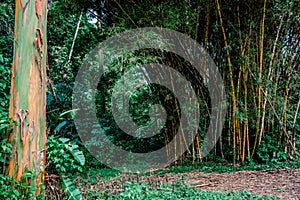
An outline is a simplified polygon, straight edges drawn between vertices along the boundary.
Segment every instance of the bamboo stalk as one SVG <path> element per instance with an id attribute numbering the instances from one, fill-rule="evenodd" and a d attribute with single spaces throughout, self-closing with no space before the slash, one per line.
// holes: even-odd
<path id="1" fill-rule="evenodd" d="M 279 37 L 279 36 L 283 22 L 283 18 L 282 16 L 277 32 L 275 42 L 274 42 L 271 56 L 270 60 L 268 73 L 267 80 L 273 81 L 273 78 L 271 71 L 272 73 L 272 68 L 274 60 L 276 49 Z M 266 112 L 266 107 L 268 95 L 268 88 L 266 88 L 266 95 L 264 96 L 264 100 L 262 110 L 262 119 L 261 123 L 260 136 L 262 136 L 264 131 L 265 123 L 264 124 Z"/>
<path id="2" fill-rule="evenodd" d="M 261 92 L 262 82 L 263 64 L 263 58 L 264 40 L 264 31 L 265 25 L 264 27 L 265 22 L 266 4 L 267 0 L 264 0 L 264 4 L 262 20 L 261 25 L 261 33 L 259 49 L 259 74 L 258 93 L 258 101 L 257 105 L 258 107 L 258 111 L 256 123 L 256 133 L 254 145 L 252 153 L 252 158 L 254 154 L 257 146 L 261 143 L 262 134 L 260 130 L 261 130 L 262 127 L 260 127 L 261 117 L 261 106 L 262 96 Z"/>
<path id="3" fill-rule="evenodd" d="M 293 57 L 291 57 L 289 61 L 289 66 L 287 72 L 287 79 L 285 87 L 285 92 L 283 108 L 283 130 L 285 135 L 286 133 L 286 138 L 289 142 L 290 140 L 290 136 L 287 132 L 287 104 L 289 96 L 289 85 L 291 77 L 293 61 Z M 288 153 L 287 146 L 284 140 L 284 145 L 285 153 Z M 295 42 L 293 46 L 293 47 L 292 51 L 293 53 L 297 46 L 297 42 Z M 294 150 L 295 148 L 292 143 L 291 141 L 290 143 L 291 147 L 293 147 L 292 149 Z"/>
<path id="4" fill-rule="evenodd" d="M 233 150 L 234 156 L 233 161 L 235 164 L 236 156 L 236 120 L 237 102 L 236 98 L 235 89 L 233 78 L 233 72 L 230 54 L 229 52 L 227 38 L 223 22 L 220 5 L 218 0 L 216 0 L 217 9 L 219 17 L 221 28 L 225 45 L 227 57 L 227 61 L 229 66 L 230 84 L 231 86 L 232 104 L 232 115 L 233 133 Z"/>
<path id="5" fill-rule="evenodd" d="M 300 97 L 297 104 L 297 108 L 296 109 L 294 118 L 293 123 L 294 132 L 293 135 L 294 143 L 293 141 L 293 146 L 296 147 L 296 142 L 297 132 L 295 127 L 298 113 L 299 113 L 300 101 Z M 293 149 L 292 154 L 292 155 L 296 153 L 295 152 Z"/>
<path id="6" fill-rule="evenodd" d="M 205 28 L 204 47 L 207 51 L 208 47 L 207 45 L 208 43 L 209 30 L 210 18 L 210 8 L 211 0 L 209 0 L 209 1 L 206 5 L 206 13 L 205 17 L 206 21 Z"/>

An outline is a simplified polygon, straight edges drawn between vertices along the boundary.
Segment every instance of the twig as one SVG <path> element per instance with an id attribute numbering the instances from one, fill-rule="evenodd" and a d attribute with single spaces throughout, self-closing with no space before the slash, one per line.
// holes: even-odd
<path id="1" fill-rule="evenodd" d="M 194 185 L 193 185 L 189 187 L 195 188 L 204 187 L 212 185 L 209 183 L 206 184 Z"/>

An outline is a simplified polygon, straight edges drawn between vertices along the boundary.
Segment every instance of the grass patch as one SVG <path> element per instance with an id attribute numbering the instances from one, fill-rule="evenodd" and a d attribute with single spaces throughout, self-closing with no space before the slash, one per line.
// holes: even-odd
<path id="1" fill-rule="evenodd" d="M 192 164 L 190 163 L 182 163 L 163 170 L 159 170 L 150 173 L 154 175 L 161 175 L 167 173 L 181 173 L 188 172 L 194 170 L 198 170 L 201 172 L 216 172 L 218 173 L 233 172 L 245 170 L 263 170 L 272 169 L 277 168 L 275 169 L 290 168 L 300 168 L 300 161 L 298 161 L 270 163 L 261 164 L 253 163 L 242 163 L 237 165 L 233 165 L 228 163 L 204 162 Z M 110 178 L 115 177 L 121 173 L 117 170 L 109 168 L 94 168 L 91 170 L 87 170 L 85 174 L 82 174 L 83 177 L 87 177 L 89 176 L 93 177 L 98 176 L 103 179 L 106 180 Z M 142 175 L 150 175 L 149 172 Z"/>
<path id="2" fill-rule="evenodd" d="M 142 184 L 127 182 L 124 185 L 124 191 L 116 194 L 111 194 L 107 192 L 97 193 L 89 192 L 85 199 L 105 199 L 114 200 L 112 199 L 121 200 L 154 200 L 152 199 L 162 200 L 171 199 L 169 200 L 180 199 L 184 200 L 187 199 L 191 200 L 196 199 L 210 199 L 208 200 L 217 199 L 225 200 L 240 199 L 246 199 L 244 200 L 253 199 L 257 199 L 274 200 L 279 198 L 272 196 L 259 196 L 251 193 L 247 191 L 235 192 L 237 191 L 231 191 L 220 193 L 203 191 L 201 190 L 189 187 L 186 185 L 181 183 L 179 184 L 162 184 L 158 187 L 155 188 L 151 187 L 147 184 L 141 183 Z"/>
<path id="3" fill-rule="evenodd" d="M 222 163 L 209 162 L 205 162 L 193 164 L 189 164 L 185 163 L 183 164 L 179 164 L 175 166 L 171 166 L 169 169 L 155 171 L 154 174 L 159 175 L 161 175 L 167 173 L 182 173 L 194 170 L 198 170 L 201 172 L 216 172 L 218 173 L 233 172 L 245 170 L 263 170 L 272 169 L 277 168 L 275 169 L 290 168 L 300 168 L 300 161 L 298 160 L 299 161 L 283 162 L 276 162 L 278 163 L 273 162 L 263 164 L 251 163 L 242 163 L 237 165 L 233 165 L 228 163 L 220 164 Z M 151 173 L 145 173 L 148 175 Z"/>

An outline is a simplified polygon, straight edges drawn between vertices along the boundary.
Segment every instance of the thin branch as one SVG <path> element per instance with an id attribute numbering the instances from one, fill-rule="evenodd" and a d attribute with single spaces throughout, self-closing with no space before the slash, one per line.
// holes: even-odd
<path id="1" fill-rule="evenodd" d="M 81 13 L 78 21 L 77 26 L 74 37 L 70 51 L 69 55 L 68 62 L 70 62 L 72 55 L 75 43 L 75 41 L 77 37 L 81 21 L 83 13 L 83 10 Z"/>

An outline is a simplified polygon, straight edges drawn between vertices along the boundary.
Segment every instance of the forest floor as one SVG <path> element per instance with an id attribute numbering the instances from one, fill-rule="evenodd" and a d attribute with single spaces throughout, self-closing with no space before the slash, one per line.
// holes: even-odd
<path id="1" fill-rule="evenodd" d="M 114 193 L 120 192 L 124 189 L 123 186 L 125 182 L 142 183 L 146 183 L 153 187 L 157 186 L 161 183 L 166 183 L 175 184 L 182 179 L 184 183 L 191 187 L 200 189 L 205 191 L 218 192 L 222 192 L 231 190 L 238 191 L 246 190 L 254 194 L 261 195 L 270 195 L 279 197 L 281 199 L 300 199 L 300 169 L 284 168 L 282 169 L 276 169 L 244 171 L 231 172 L 227 173 L 205 172 L 200 172 L 197 170 L 181 173 L 167 173 L 159 175 L 141 176 L 124 174 L 120 174 L 117 176 L 104 181 L 99 179 L 96 184 L 90 185 L 90 186 L 99 190 L 105 190 Z M 86 187 L 90 187 L 87 184 Z"/>

